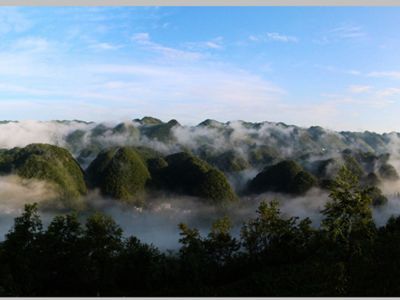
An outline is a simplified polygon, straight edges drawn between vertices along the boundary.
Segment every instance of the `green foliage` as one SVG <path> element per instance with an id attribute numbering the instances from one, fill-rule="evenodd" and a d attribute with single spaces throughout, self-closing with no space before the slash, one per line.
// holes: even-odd
<path id="1" fill-rule="evenodd" d="M 96 213 L 91 216 L 87 220 L 84 232 L 85 238 L 85 242 L 89 244 L 92 248 L 97 250 L 89 254 L 93 257 L 97 257 L 100 259 L 107 254 L 113 255 L 121 246 L 122 230 L 115 222 L 112 218 L 100 213 Z"/>
<path id="2" fill-rule="evenodd" d="M 387 197 L 383 195 L 381 190 L 378 187 L 374 186 L 369 188 L 368 189 L 369 196 L 372 200 L 372 205 L 375 206 L 380 206 L 385 205 L 388 201 Z"/>
<path id="3" fill-rule="evenodd" d="M 149 290 L 154 290 L 155 287 L 161 287 L 163 283 L 162 278 L 164 271 L 160 266 L 165 265 L 165 257 L 158 249 L 153 246 L 145 244 L 135 237 L 128 237 L 124 242 L 123 247 L 117 259 L 117 271 L 116 278 L 118 295 L 130 295 L 143 296 L 147 294 Z"/>
<path id="4" fill-rule="evenodd" d="M 276 201 L 260 203 L 256 217 L 243 225 L 240 240 L 230 234 L 232 224 L 227 216 L 214 222 L 208 235 L 202 237 L 198 230 L 183 224 L 179 224 L 181 249 L 176 253 L 162 253 L 154 247 L 143 243 L 134 236 L 124 237 L 122 230 L 111 218 L 99 212 L 88 217 L 83 226 L 75 213 L 55 217 L 44 230 L 36 205 L 26 205 L 24 211 L 0 245 L 0 296 L 34 296 L 38 297 L 77 296 L 151 297 L 160 296 L 262 296 L 399 296 L 400 255 L 398 249 L 400 245 L 400 218 L 392 218 L 371 237 L 369 225 L 370 214 L 365 206 L 366 199 L 353 174 L 344 168 L 335 180 L 331 194 L 332 200 L 325 210 L 321 229 L 312 229 L 310 220 L 283 216 Z M 339 211 L 350 221 L 332 225 L 331 221 Z M 339 224 L 345 234 L 334 235 Z"/>
<path id="5" fill-rule="evenodd" d="M 339 246 L 344 252 L 355 251 L 361 251 L 359 241 L 364 239 L 373 238 L 375 231 L 375 227 L 372 219 L 372 215 L 370 206 L 372 202 L 370 195 L 367 189 L 362 189 L 359 185 L 358 179 L 345 165 L 339 172 L 331 187 L 330 195 L 331 201 L 327 203 L 325 207 L 322 211 L 324 218 L 321 225 L 328 238 Z"/>
<path id="6" fill-rule="evenodd" d="M 232 237 L 230 233 L 232 226 L 231 220 L 226 216 L 212 223 L 211 233 L 209 233 L 208 238 L 205 242 L 205 247 L 209 257 L 214 264 L 220 265 L 224 265 L 231 261 L 236 253 L 240 247 L 240 243 L 237 239 Z"/>
<path id="7" fill-rule="evenodd" d="M 207 119 L 203 121 L 196 126 L 203 127 L 216 128 L 223 127 L 224 123 L 219 122 L 215 120 L 209 119 Z"/>
<path id="8" fill-rule="evenodd" d="M 85 257 L 87 260 L 87 264 L 89 267 L 86 271 L 87 275 L 90 280 L 87 287 L 93 293 L 98 296 L 100 296 L 114 288 L 113 278 L 116 274 L 113 274 L 115 264 L 119 253 L 123 246 L 122 235 L 123 231 L 115 222 L 113 219 L 100 213 L 96 213 L 87 219 L 83 237 L 83 242 L 85 246 Z"/>
<path id="9" fill-rule="evenodd" d="M 359 179 L 363 177 L 365 174 L 363 173 L 365 173 L 362 167 L 359 163 L 353 156 L 349 155 L 345 155 L 344 157 L 345 163 L 346 168 Z"/>
<path id="10" fill-rule="evenodd" d="M 398 296 L 400 292 L 399 284 L 400 268 L 400 217 L 391 217 L 385 226 L 376 229 L 371 214 L 373 188 L 360 186 L 358 179 L 348 168 L 343 167 L 330 185 L 330 200 L 322 211 L 321 227 L 313 227 L 309 218 L 303 219 L 281 213 L 278 201 L 260 202 L 256 216 L 243 224 L 240 236 L 231 235 L 232 221 L 226 216 L 215 221 L 207 235 L 202 236 L 198 229 L 179 224 L 181 246 L 177 252 L 162 253 L 154 246 L 145 244 L 135 237 L 124 235 L 122 230 L 112 218 L 98 212 L 81 219 L 75 213 L 55 217 L 44 229 L 36 205 L 26 205 L 23 214 L 16 218 L 13 227 L 0 243 L 0 296 L 81 296 L 147 297 L 164 296 L 210 296 L 217 297 L 250 296 L 254 297 L 291 296 L 349 296 Z M 164 170 L 171 165 L 180 166 L 183 158 L 193 160 L 188 166 L 207 173 L 208 167 L 188 154 L 180 154 L 155 162 L 156 169 Z M 143 164 L 147 164 L 155 158 L 150 155 Z"/>
<path id="11" fill-rule="evenodd" d="M 202 238 L 198 230 L 189 228 L 186 224 L 179 224 L 180 233 L 180 237 L 179 241 L 182 245 L 179 251 L 180 267 L 180 272 L 184 275 L 182 278 L 184 284 L 190 287 L 191 290 L 202 290 L 202 283 L 205 279 L 204 277 L 207 272 L 208 266 L 207 258 L 206 253 L 206 249 Z"/>
<path id="12" fill-rule="evenodd" d="M 211 203 L 214 204 L 220 204 L 226 202 L 235 201 L 236 197 L 232 188 L 228 182 L 224 174 L 218 170 L 214 169 L 209 169 L 205 174 L 204 173 L 194 189 L 195 195 L 200 195 L 198 196 L 203 197 Z"/>
<path id="13" fill-rule="evenodd" d="M 182 245 L 180 252 L 181 257 L 189 257 L 188 261 L 192 261 L 195 262 L 195 260 L 191 259 L 191 256 L 196 255 L 201 254 L 205 251 L 203 246 L 202 239 L 198 230 L 196 229 L 192 229 L 187 226 L 187 224 L 181 223 L 179 225 L 181 239 L 180 237 L 179 241 Z"/>
<path id="14" fill-rule="evenodd" d="M 316 170 L 316 174 L 314 174 L 320 178 L 329 179 L 330 179 L 337 174 L 337 173 L 342 165 L 338 159 L 331 158 L 331 159 L 322 160 L 316 162 L 317 165 Z"/>
<path id="15" fill-rule="evenodd" d="M 289 189 L 294 193 L 297 194 L 303 194 L 307 192 L 308 190 L 314 186 L 316 186 L 317 182 L 316 178 L 309 173 L 305 171 L 299 171 L 301 172 L 297 173 L 293 180 Z"/>
<path id="16" fill-rule="evenodd" d="M 133 120 L 143 125 L 156 125 L 164 123 L 160 120 L 159 119 L 148 116 L 146 116 L 141 119 L 137 119 Z"/>
<path id="17" fill-rule="evenodd" d="M 213 156 L 205 158 L 204 159 L 208 161 L 211 164 L 215 166 L 219 169 L 224 172 L 235 172 L 244 170 L 249 168 L 250 166 L 249 164 L 244 158 L 233 151 L 227 151 L 220 154 Z"/>
<path id="18" fill-rule="evenodd" d="M 63 204 L 67 207 L 82 208 L 82 203 L 79 198 L 86 194 L 87 190 L 82 170 L 76 161 L 67 150 L 56 146 L 45 144 L 31 144 L 23 148 L 14 148 L 5 152 L 0 155 L 0 173 L 5 174 L 12 174 L 14 173 L 23 178 L 43 180 L 52 183 L 56 188 L 57 193 Z"/>
<path id="19" fill-rule="evenodd" d="M 307 172 L 302 170 L 301 166 L 291 160 L 286 160 L 269 167 L 267 167 L 252 180 L 249 183 L 249 191 L 255 193 L 270 191 L 297 194 L 302 194 L 306 192 L 311 188 L 316 185 L 317 181 L 312 175 Z"/>
<path id="20" fill-rule="evenodd" d="M 150 178 L 150 174 L 145 164 L 135 149 L 128 147 L 119 147 L 104 151 L 103 150 L 90 165 L 87 170 L 88 180 L 92 186 L 99 187 L 103 194 L 120 200 L 139 202 L 142 200 L 146 184 Z"/>
<path id="21" fill-rule="evenodd" d="M 221 204 L 229 202 L 236 201 L 236 196 L 226 178 L 222 172 L 212 167 L 206 162 L 187 153 L 183 152 L 165 157 L 168 165 L 162 172 L 163 183 L 165 188 L 172 191 L 202 198 L 210 203 L 217 204 Z"/>
<path id="22" fill-rule="evenodd" d="M 77 129 L 69 134 L 68 134 L 65 140 L 67 144 L 68 144 L 72 151 L 73 152 L 77 151 L 83 143 L 83 139 L 85 135 L 85 131 Z"/>
<path id="23" fill-rule="evenodd" d="M 166 123 L 154 124 L 141 127 L 141 133 L 151 139 L 156 139 L 156 140 L 168 143 L 174 142 L 175 140 L 174 136 L 172 134 L 172 128 L 173 128 L 181 125 L 175 120 L 170 120 L 170 121 Z"/>
<path id="24" fill-rule="evenodd" d="M 261 202 L 257 211 L 258 217 L 248 222 L 242 227 L 241 236 L 243 241 L 243 245 L 251 257 L 256 257 L 261 256 L 273 260 L 278 256 L 282 257 L 282 251 L 292 251 L 292 257 L 295 256 L 295 249 L 303 247 L 302 241 L 306 240 L 311 236 L 310 219 L 305 219 L 299 222 L 298 218 L 294 217 L 287 218 L 283 218 L 280 211 L 278 201 L 272 201 L 270 202 Z"/>
<path id="25" fill-rule="evenodd" d="M 163 155 L 157 151 L 150 148 L 140 146 L 132 148 L 139 154 L 143 161 L 147 163 L 149 160 L 156 159 L 162 159 L 163 157 Z"/>
<path id="26" fill-rule="evenodd" d="M 70 296 L 79 295 L 79 292 L 86 281 L 85 275 L 86 259 L 84 253 L 86 250 L 83 241 L 83 229 L 76 214 L 72 213 L 67 215 L 56 216 L 49 225 L 41 240 L 41 245 L 44 245 L 40 258 L 41 269 L 46 270 L 40 278 L 43 288 L 41 292 L 42 295 L 63 296 Z M 52 286 L 53 293 L 49 293 L 48 286 Z"/>
<path id="27" fill-rule="evenodd" d="M 92 129 L 91 134 L 92 137 L 97 137 L 102 135 L 108 131 L 106 130 L 110 130 L 103 124 L 98 124 L 97 126 Z"/>
<path id="28" fill-rule="evenodd" d="M 372 262 L 372 267 L 370 273 L 372 278 L 368 281 L 370 282 L 362 288 L 367 289 L 368 295 L 372 295 L 376 297 L 398 297 L 400 290 L 399 280 L 400 276 L 400 254 L 399 250 L 400 244 L 400 217 L 391 217 L 383 227 L 379 228 L 376 241 L 374 247 Z"/>
<path id="29" fill-rule="evenodd" d="M 131 124 L 121 123 L 120 123 L 113 128 L 112 132 L 118 134 L 122 134 L 127 135 L 130 139 L 135 140 L 136 140 L 139 138 L 140 132 L 138 128 Z"/>
<path id="30" fill-rule="evenodd" d="M 368 174 L 364 180 L 365 184 L 365 185 L 370 186 L 376 186 L 382 183 L 381 182 L 381 181 L 377 175 L 373 172 L 372 172 Z"/>
<path id="31" fill-rule="evenodd" d="M 5 294 L 18 296 L 29 295 L 34 295 L 37 288 L 35 279 L 38 275 L 40 266 L 39 261 L 30 259 L 30 257 L 37 257 L 41 251 L 36 244 L 42 235 L 42 222 L 38 214 L 37 204 L 26 204 L 25 209 L 21 216 L 15 219 L 13 228 L 7 233 L 4 241 L 1 246 L 1 255 L 0 259 L 2 268 L 5 268 L 2 283 L 4 284 Z"/>
<path id="32" fill-rule="evenodd" d="M 393 180 L 391 181 L 397 180 L 400 178 L 395 168 L 391 165 L 387 163 L 381 165 L 378 171 L 380 176 L 385 180 Z"/>
<path id="33" fill-rule="evenodd" d="M 220 204 L 236 200 L 236 196 L 223 173 L 212 167 L 205 162 L 193 156 L 186 153 L 180 153 L 168 156 L 164 159 L 159 152 L 144 147 L 120 147 L 102 151 L 90 165 L 87 170 L 87 174 L 88 182 L 94 187 L 99 187 L 103 194 L 119 199 L 141 203 L 146 188 L 159 189 L 166 189 L 177 193 L 181 193 L 202 198 L 212 204 Z"/>
<path id="34" fill-rule="evenodd" d="M 280 159 L 280 156 L 279 151 L 270 146 L 264 145 L 254 145 L 249 151 L 249 161 L 251 165 L 256 166 L 262 166 L 271 164 Z"/>

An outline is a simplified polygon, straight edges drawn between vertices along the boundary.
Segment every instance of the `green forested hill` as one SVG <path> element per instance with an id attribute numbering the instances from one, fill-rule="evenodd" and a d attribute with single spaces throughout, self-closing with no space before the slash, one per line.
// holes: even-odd
<path id="1" fill-rule="evenodd" d="M 67 150 L 56 146 L 45 144 L 31 144 L 23 148 L 15 148 L 0 152 L 0 172 L 2 175 L 15 174 L 23 178 L 31 178 L 50 182 L 55 185 L 58 196 L 67 207 L 74 207 L 79 206 L 79 199 L 87 193 L 87 189 L 85 184 L 83 171 L 77 162 Z"/>

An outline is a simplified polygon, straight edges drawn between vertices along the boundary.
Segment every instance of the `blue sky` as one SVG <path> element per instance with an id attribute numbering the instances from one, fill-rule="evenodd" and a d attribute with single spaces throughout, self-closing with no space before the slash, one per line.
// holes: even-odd
<path id="1" fill-rule="evenodd" d="M 319 125 L 338 130 L 400 131 L 400 8 L 350 7 L 323 8 L 303 7 L 106 7 L 91 8 L 79 7 L 28 8 L 2 7 L 0 11 L 0 119 L 24 119 L 47 120 L 53 119 L 120 120 L 150 115 L 166 120 L 174 118 L 185 124 L 195 124 L 207 118 L 221 120 L 274 121 L 303 126 Z"/>

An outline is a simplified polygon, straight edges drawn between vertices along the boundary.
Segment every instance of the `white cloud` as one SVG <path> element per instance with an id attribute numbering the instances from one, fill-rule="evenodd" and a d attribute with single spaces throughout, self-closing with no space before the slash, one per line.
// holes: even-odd
<path id="1" fill-rule="evenodd" d="M 211 41 L 205 42 L 205 46 L 209 47 L 207 48 L 216 49 L 222 49 L 222 47 L 221 43 L 217 40 L 213 40 Z"/>
<path id="2" fill-rule="evenodd" d="M 0 75 L 4 76 L 19 77 L 52 77 L 52 70 L 55 66 L 50 66 L 41 60 L 40 58 L 35 55 L 37 53 L 17 52 L 12 53 L 6 52 L 0 52 Z"/>
<path id="3" fill-rule="evenodd" d="M 21 14 L 17 8 L 13 7 L 1 7 L 0 12 L 0 35 L 17 32 L 18 33 L 23 32 L 27 30 L 32 26 L 32 22 L 26 18 L 23 14 Z"/>
<path id="4" fill-rule="evenodd" d="M 38 52 L 45 51 L 49 50 L 50 46 L 50 44 L 47 39 L 40 37 L 27 37 L 16 40 L 16 41 L 13 46 L 14 49 L 19 50 L 23 50 L 33 52 Z"/>
<path id="5" fill-rule="evenodd" d="M 292 36 L 291 36 L 275 32 L 268 32 L 264 35 L 249 35 L 248 39 L 253 42 L 266 42 L 271 41 L 287 43 L 295 43 L 299 41 L 298 37 Z"/>
<path id="6" fill-rule="evenodd" d="M 223 43 L 223 38 L 221 37 L 217 37 L 212 39 L 211 40 L 199 42 L 194 42 L 186 43 L 185 45 L 188 49 L 193 50 L 200 50 L 209 49 L 216 50 L 220 50 L 224 48 Z"/>
<path id="7" fill-rule="evenodd" d="M 330 72 L 335 73 L 340 73 L 350 75 L 359 76 L 364 74 L 361 71 L 352 69 L 346 69 L 330 65 L 325 65 L 315 64 L 314 67 Z"/>
<path id="8" fill-rule="evenodd" d="M 89 48 L 96 50 L 117 50 L 123 47 L 121 46 L 123 45 L 118 45 L 105 42 L 101 42 L 97 43 L 94 43 L 90 45 L 89 44 Z"/>
<path id="9" fill-rule="evenodd" d="M 350 85 L 348 89 L 350 93 L 357 94 L 365 93 L 369 92 L 372 88 L 371 86 L 365 85 Z"/>
<path id="10" fill-rule="evenodd" d="M 400 94 L 400 88 L 388 88 L 381 90 L 377 92 L 377 96 L 382 97 L 388 97 Z"/>
<path id="11" fill-rule="evenodd" d="M 40 89 L 28 87 L 20 85 L 5 83 L 0 83 L 0 91 L 3 92 L 7 92 L 36 96 L 44 96 L 57 94 L 58 93 L 53 93 L 47 89 Z"/>
<path id="12" fill-rule="evenodd" d="M 176 48 L 168 47 L 158 43 L 152 41 L 148 33 L 143 32 L 141 33 L 137 33 L 133 35 L 132 40 L 146 49 L 153 52 L 160 54 L 166 58 L 174 59 L 198 60 L 204 56 L 198 52 L 181 50 Z"/>
<path id="13" fill-rule="evenodd" d="M 150 35 L 147 33 L 137 33 L 133 35 L 132 40 L 133 40 L 139 43 L 144 44 L 150 43 Z"/>
<path id="14" fill-rule="evenodd" d="M 352 75 L 361 75 L 361 72 L 357 70 L 344 70 L 344 73 Z"/>
<path id="15" fill-rule="evenodd" d="M 4 44 L 0 54 L 0 90 L 3 96 L 0 102 L 0 112 L 4 118 L 24 116 L 34 116 L 38 118 L 75 118 L 103 120 L 113 118 L 129 117 L 146 114 L 154 115 L 163 119 L 176 118 L 183 122 L 195 122 L 209 117 L 224 121 L 236 119 L 284 121 L 306 125 L 310 122 L 324 125 L 337 124 L 341 114 L 346 108 L 353 112 L 364 107 L 389 107 L 394 102 L 390 97 L 399 94 L 399 89 L 393 87 L 380 90 L 367 85 L 350 85 L 346 91 L 347 95 L 336 95 L 328 100 L 319 98 L 316 102 L 302 100 L 296 101 L 286 100 L 287 91 L 268 80 L 268 74 L 263 76 L 217 61 L 217 56 L 211 57 L 215 50 L 221 50 L 227 45 L 222 36 L 190 43 L 181 42 L 164 44 L 154 40 L 148 32 L 125 33 L 132 38 L 130 47 L 135 46 L 137 51 L 124 52 L 124 56 L 106 55 L 110 51 L 124 47 L 105 35 L 84 39 L 84 29 L 80 32 L 74 33 L 70 39 L 63 39 L 64 44 L 58 44 L 51 40 L 35 36 L 20 38 L 8 46 Z M 295 43 L 300 41 L 297 37 L 277 32 L 267 32 L 262 35 L 249 35 L 248 42 L 280 43 L 285 44 Z M 327 71 L 338 72 L 338 78 L 346 74 L 367 77 L 384 77 L 400 79 L 400 72 L 395 71 L 367 73 L 352 69 L 328 67 Z M 330 32 L 331 37 L 344 39 L 359 38 L 363 36 L 361 27 L 354 26 L 346 29 L 338 27 Z M 99 51 L 82 65 L 81 51 L 87 51 L 88 47 Z M 7 30 L 12 33 L 23 29 L 15 27 Z M 344 114 L 352 123 L 351 112 Z M 69 52 L 70 47 L 79 51 Z"/>
<path id="16" fill-rule="evenodd" d="M 290 36 L 281 34 L 274 32 L 269 32 L 271 33 L 267 33 L 267 37 L 269 40 L 281 42 L 286 42 L 284 43 L 291 42 L 298 42 L 298 38 L 294 37 L 295 36 Z"/>
<path id="17" fill-rule="evenodd" d="M 340 26 L 335 28 L 330 31 L 334 36 L 343 39 L 352 39 L 364 37 L 366 36 L 366 34 L 363 30 L 361 26 L 357 26 L 348 24 L 344 24 Z"/>
<path id="18" fill-rule="evenodd" d="M 350 24 L 342 24 L 328 31 L 323 35 L 317 38 L 312 41 L 321 45 L 329 44 L 334 42 L 343 41 L 357 41 L 365 38 L 368 36 L 361 26 Z"/>
<path id="19" fill-rule="evenodd" d="M 196 123 L 206 118 L 242 119 L 241 118 L 264 120 L 276 114 L 275 107 L 285 93 L 283 89 L 264 79 L 249 72 L 230 66 L 216 66 L 200 63 L 191 66 L 181 65 L 155 65 L 142 63 L 138 64 L 131 63 L 127 65 L 112 64 L 104 65 L 94 65 L 70 66 L 78 76 L 74 78 L 65 78 L 61 81 L 58 76 L 49 79 L 46 89 L 41 89 L 35 85 L 32 87 L 1 83 L 0 90 L 10 95 L 18 95 L 18 99 L 30 99 L 25 101 L 0 101 L 0 118 L 9 118 L 16 115 L 34 115 L 37 119 L 56 118 L 69 119 L 80 118 L 84 119 L 107 120 L 138 115 L 148 114 L 167 119 L 172 118 L 178 118 L 183 122 L 192 122 Z M 40 100 L 33 100 L 31 96 L 40 96 Z"/>
<path id="20" fill-rule="evenodd" d="M 254 35 L 250 35 L 248 38 L 249 40 L 255 42 L 257 42 L 261 39 L 259 37 Z"/>
<path id="21" fill-rule="evenodd" d="M 366 75 L 369 77 L 383 78 L 396 79 L 400 79 L 400 71 L 372 71 L 374 72 L 370 72 Z"/>

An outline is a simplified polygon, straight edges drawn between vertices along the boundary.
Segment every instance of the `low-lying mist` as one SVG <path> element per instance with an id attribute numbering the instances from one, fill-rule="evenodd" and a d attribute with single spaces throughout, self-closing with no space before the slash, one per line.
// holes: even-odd
<path id="1" fill-rule="evenodd" d="M 98 124 L 74 121 L 52 122 L 24 121 L 0 124 L 0 148 L 7 149 L 26 146 L 31 143 L 46 143 L 66 147 L 77 158 L 82 150 L 88 147 L 99 149 L 115 145 L 125 145 L 146 146 L 161 152 L 164 156 L 186 148 L 198 154 L 206 146 L 219 151 L 231 150 L 246 160 L 250 159 L 250 148 L 268 146 L 275 147 L 280 158 L 296 158 L 303 153 L 308 155 L 308 162 L 334 157 L 338 157 L 338 153 L 346 148 L 351 148 L 390 154 L 390 162 L 400 174 L 400 139 L 398 134 L 394 133 L 380 135 L 380 143 L 368 144 L 361 133 L 349 137 L 349 133 L 340 133 L 318 128 L 303 129 L 298 127 L 266 122 L 249 124 L 242 122 L 217 123 L 209 122 L 209 126 L 173 126 L 168 141 L 152 138 L 132 130 L 114 131 L 119 122 Z M 319 226 L 322 218 L 321 211 L 329 199 L 328 191 L 314 188 L 302 196 L 291 196 L 275 193 L 266 193 L 255 196 L 242 196 L 237 203 L 223 209 L 206 205 L 198 198 L 173 195 L 166 193 L 147 196 L 145 207 L 140 208 L 101 196 L 98 191 L 90 191 L 83 201 L 88 207 L 87 211 L 100 211 L 112 216 L 123 229 L 126 235 L 135 235 L 144 242 L 153 244 L 163 250 L 177 249 L 179 238 L 178 224 L 182 222 L 199 229 L 202 234 L 208 234 L 212 222 L 223 216 L 229 216 L 233 224 L 233 233 L 238 237 L 242 224 L 255 216 L 260 201 L 279 200 L 282 212 L 287 216 L 309 217 L 315 226 Z M 44 204 L 50 199 L 55 198 L 51 187 L 45 182 L 34 180 L 23 180 L 16 176 L 0 176 L 0 236 L 4 236 L 13 224 L 13 219 L 22 213 L 24 204 L 36 202 Z M 383 225 L 391 215 L 400 215 L 400 181 L 383 181 L 380 187 L 389 200 L 385 205 L 373 208 L 373 217 L 378 226 Z M 225 173 L 236 193 L 242 191 L 249 180 L 255 177 L 262 167 L 249 166 L 242 171 Z M 45 226 L 57 214 L 64 213 L 57 210 L 50 210 L 46 207 L 41 213 Z M 141 129 L 144 125 L 134 121 L 125 121 L 125 125 Z M 93 158 L 91 154 L 88 159 L 79 162 L 84 170 Z M 317 133 L 318 137 L 312 140 L 303 139 L 306 132 L 312 137 Z M 77 140 L 72 139 L 71 134 L 78 131 Z"/>
<path id="2" fill-rule="evenodd" d="M 310 218 L 314 227 L 318 227 L 322 219 L 321 211 L 329 200 L 329 195 L 327 191 L 314 188 L 302 196 L 292 196 L 276 193 L 266 193 L 255 196 L 241 197 L 238 202 L 226 207 L 217 207 L 205 204 L 198 198 L 159 193 L 147 196 L 145 207 L 138 207 L 101 196 L 97 190 L 91 192 L 85 197 L 84 202 L 87 208 L 79 214 L 82 221 L 93 212 L 100 211 L 112 217 L 121 227 L 126 235 L 132 235 L 137 237 L 145 243 L 152 244 L 164 251 L 179 249 L 179 234 L 178 223 L 184 223 L 199 230 L 202 235 L 208 234 L 213 222 L 222 217 L 227 216 L 232 220 L 232 232 L 233 236 L 239 236 L 242 225 L 250 219 L 256 217 L 256 211 L 261 201 L 279 200 L 281 211 L 285 217 L 297 216 L 301 218 Z M 2 176 L 0 180 L 0 231 L 1 239 L 11 228 L 15 218 L 21 214 L 25 203 L 39 202 L 39 209 L 42 203 L 46 203 L 46 199 L 51 199 L 52 195 L 45 183 L 32 180 L 22 180 L 16 176 Z M 400 214 L 400 198 L 393 195 L 385 206 L 373 208 L 373 217 L 378 226 L 384 225 L 390 216 Z M 47 226 L 54 216 L 65 213 L 65 211 L 51 210 L 47 205 L 40 211 L 44 226 Z"/>

